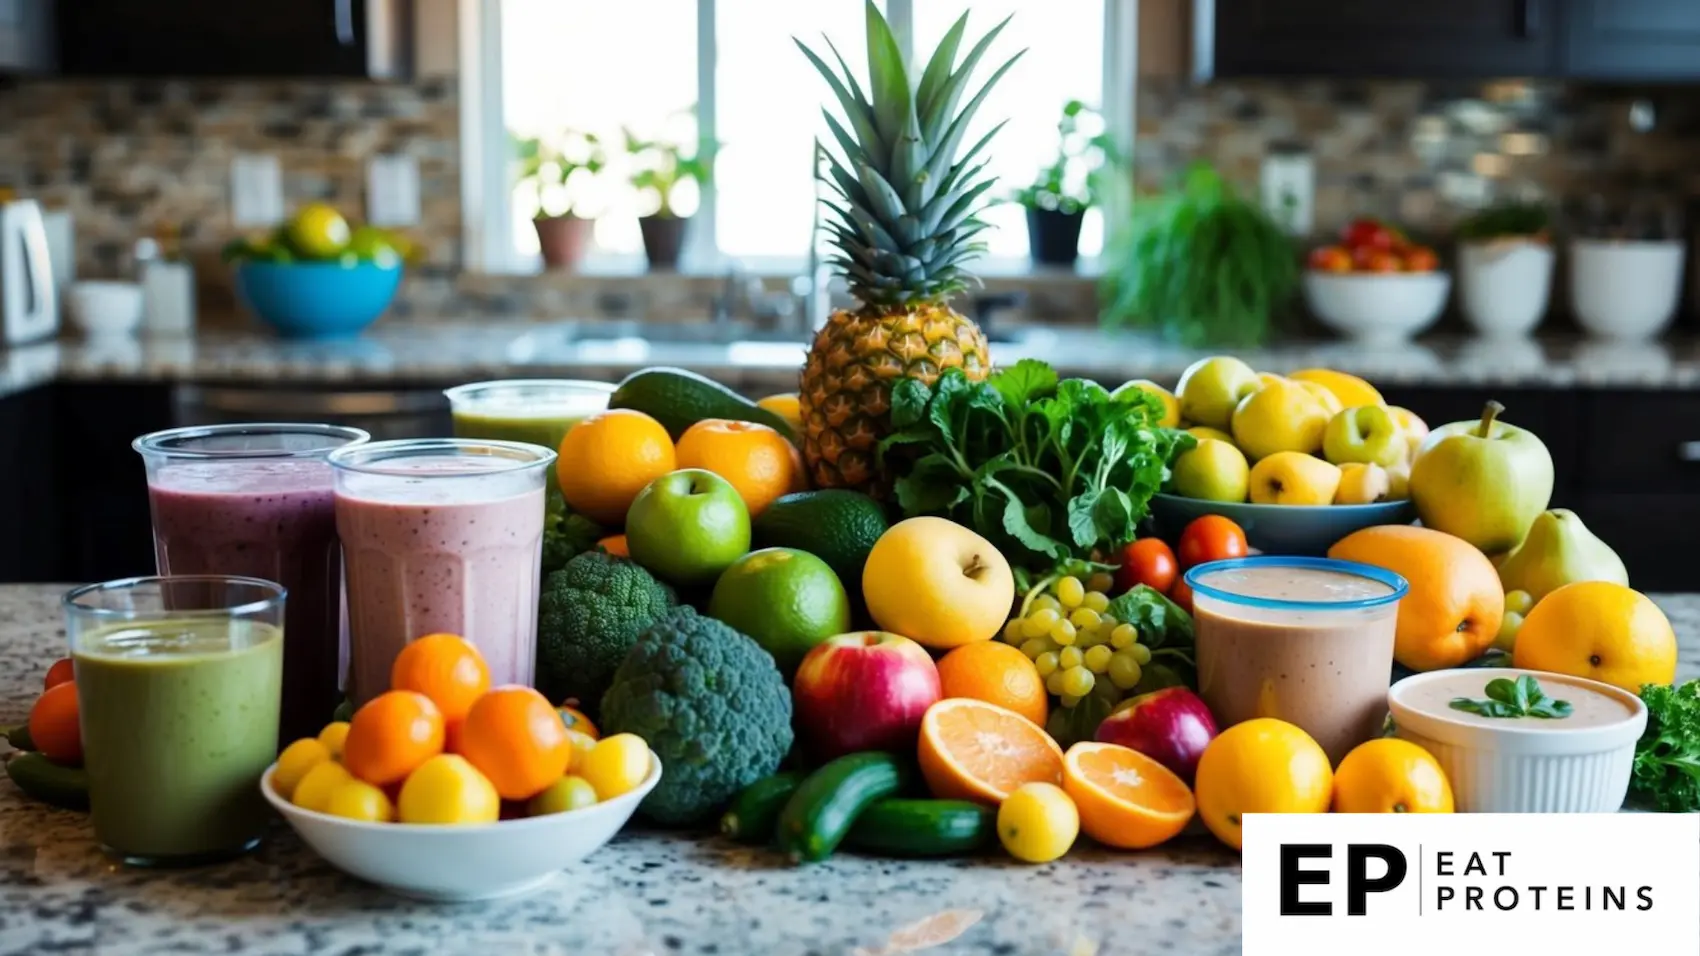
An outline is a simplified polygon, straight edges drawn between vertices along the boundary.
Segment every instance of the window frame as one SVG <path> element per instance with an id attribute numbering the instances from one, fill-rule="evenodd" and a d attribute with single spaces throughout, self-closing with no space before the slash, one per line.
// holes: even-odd
<path id="1" fill-rule="evenodd" d="M 499 274 L 537 274 L 541 269 L 540 257 L 521 254 L 513 245 L 512 179 L 501 65 L 503 0 L 459 0 L 460 122 L 463 265 L 468 271 Z M 1125 156 L 1131 156 L 1136 126 L 1137 1 L 1104 0 L 1103 69 L 1098 102 L 1108 132 Z M 732 268 L 761 274 L 798 275 L 807 269 L 807 249 L 794 256 L 728 257 L 716 248 L 718 190 L 713 180 L 703 185 L 695 226 L 689 232 L 681 271 L 691 275 L 719 275 Z M 717 0 L 697 0 L 697 79 L 696 120 L 700 137 L 716 140 Z M 630 275 L 645 272 L 643 256 L 598 254 L 593 250 L 579 269 L 581 274 Z M 913 60 L 913 0 L 886 0 L 886 13 L 903 55 Z M 1131 205 L 1131 176 L 1114 177 L 1100 211 L 1107 223 L 1123 219 Z M 1035 271 L 1028 260 L 1003 257 L 980 259 L 976 272 L 991 276 L 1017 276 Z M 1096 272 L 1096 262 L 1086 261 L 1081 271 Z"/>

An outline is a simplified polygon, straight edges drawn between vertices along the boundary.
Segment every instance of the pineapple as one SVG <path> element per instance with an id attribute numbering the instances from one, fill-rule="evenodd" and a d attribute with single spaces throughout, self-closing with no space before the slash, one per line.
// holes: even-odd
<path id="1" fill-rule="evenodd" d="M 834 48 L 841 75 L 800 41 L 798 45 L 826 79 L 843 110 L 849 130 L 825 110 L 827 125 L 843 156 L 828 154 L 826 182 L 837 198 L 823 201 L 833 252 L 828 260 L 845 280 L 860 306 L 833 313 L 812 342 L 800 380 L 803 453 L 815 487 L 855 489 L 883 498 L 890 485 L 875 463 L 878 442 L 889 431 L 890 388 L 902 377 L 933 383 L 944 370 L 958 368 L 973 380 L 984 379 L 990 368 L 986 337 L 975 323 L 952 309 L 948 299 L 972 280 L 963 265 L 986 249 L 974 237 L 987 226 L 975 217 L 995 180 L 982 175 L 984 163 L 973 163 L 1002 123 L 956 157 L 970 119 L 991 88 L 1021 54 L 1008 60 L 959 108 L 971 73 L 1007 20 L 986 34 L 957 65 L 956 55 L 966 27 L 967 13 L 948 30 L 914 86 L 887 22 L 871 1 L 866 6 L 870 98 Z"/>

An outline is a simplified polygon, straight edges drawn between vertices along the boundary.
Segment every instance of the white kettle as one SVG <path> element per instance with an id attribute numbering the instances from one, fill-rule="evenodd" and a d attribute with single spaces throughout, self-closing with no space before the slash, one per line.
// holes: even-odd
<path id="1" fill-rule="evenodd" d="M 59 328 L 59 307 L 57 290 L 41 208 L 34 200 L 15 200 L 0 204 L 0 345 L 18 345 L 54 336 Z"/>

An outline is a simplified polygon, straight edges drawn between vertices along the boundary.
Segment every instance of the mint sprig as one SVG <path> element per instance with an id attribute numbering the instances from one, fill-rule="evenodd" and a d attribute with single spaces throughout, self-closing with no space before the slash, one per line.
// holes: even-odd
<path id="1" fill-rule="evenodd" d="M 1523 675 L 1516 679 L 1498 678 L 1489 681 L 1483 690 L 1488 699 L 1480 700 L 1463 697 L 1454 698 L 1450 703 L 1450 708 L 1490 718 L 1510 718 L 1527 717 L 1547 719 L 1558 719 L 1570 716 L 1573 709 L 1569 702 L 1547 696 L 1533 676 Z"/>

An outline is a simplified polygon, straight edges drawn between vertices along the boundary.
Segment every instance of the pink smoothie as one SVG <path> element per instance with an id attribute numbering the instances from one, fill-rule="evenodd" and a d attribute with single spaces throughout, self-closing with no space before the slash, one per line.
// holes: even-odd
<path id="1" fill-rule="evenodd" d="M 323 460 L 280 459 L 169 463 L 155 469 L 149 488 L 158 571 L 166 575 L 201 574 L 245 575 L 279 583 L 287 589 L 282 708 L 279 731 L 282 743 L 318 733 L 337 707 L 344 645 L 341 613 L 342 561 L 335 517 L 332 468 Z"/>
<path id="2" fill-rule="evenodd" d="M 492 684 L 533 684 L 544 492 L 533 475 L 486 471 L 480 460 L 444 455 L 385 462 L 386 475 L 349 475 L 336 495 L 336 521 L 345 552 L 351 632 L 350 690 L 356 707 L 387 689 L 393 659 L 407 642 L 430 633 L 445 632 L 463 636 L 479 646 L 489 668 Z"/>

